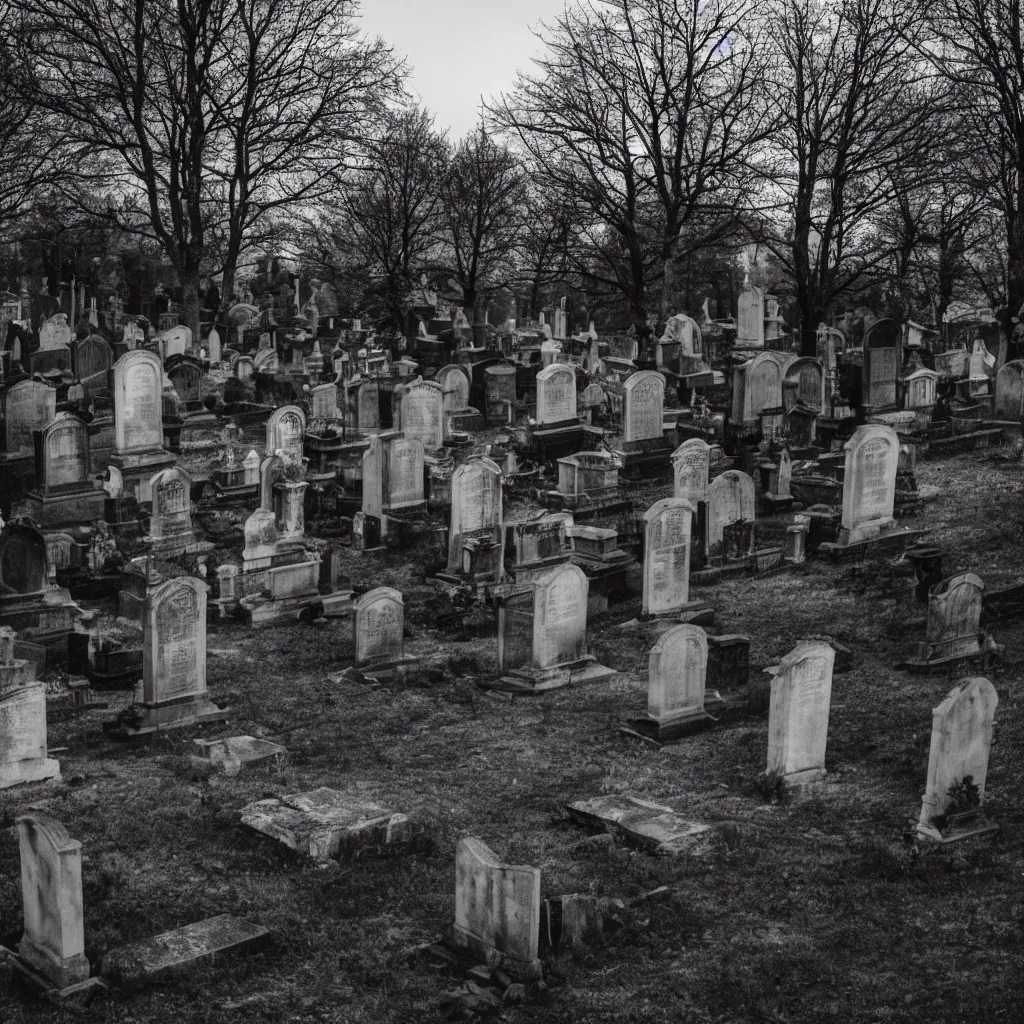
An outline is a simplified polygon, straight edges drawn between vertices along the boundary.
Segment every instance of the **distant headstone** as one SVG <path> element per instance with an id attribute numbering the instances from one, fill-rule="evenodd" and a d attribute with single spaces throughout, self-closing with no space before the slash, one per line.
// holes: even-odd
<path id="1" fill-rule="evenodd" d="M 948 834 L 951 813 L 972 810 L 979 811 L 984 798 L 995 711 L 999 699 L 994 687 L 987 678 L 975 677 L 961 681 L 934 710 L 926 787 L 917 832 L 925 837 L 941 840 Z"/>
<path id="2" fill-rule="evenodd" d="M 648 694 L 648 718 L 658 726 L 658 738 L 668 738 L 671 731 L 706 720 L 705 703 L 705 688 L 708 657 L 708 641 L 703 629 L 692 624 L 682 624 L 673 627 L 661 636 L 649 655 Z"/>
<path id="3" fill-rule="evenodd" d="M 219 364 L 222 360 L 222 340 L 216 327 L 211 327 L 207 339 L 207 344 L 209 351 L 209 359 L 211 364 Z"/>
<path id="4" fill-rule="evenodd" d="M 734 372 L 733 395 L 733 418 L 738 422 L 749 424 L 756 423 L 764 411 L 783 408 L 782 383 L 785 358 L 780 352 L 760 352 Z"/>
<path id="5" fill-rule="evenodd" d="M 273 509 L 261 508 L 255 510 L 246 520 L 244 526 L 244 539 L 243 558 L 245 571 L 251 571 L 269 567 L 277 553 L 278 533 L 276 516 Z"/>
<path id="6" fill-rule="evenodd" d="M 300 462 L 303 454 L 303 443 L 306 426 L 305 413 L 297 406 L 285 406 L 274 411 L 267 421 L 266 430 L 266 450 L 268 454 L 283 453 L 293 461 Z"/>
<path id="7" fill-rule="evenodd" d="M 93 488 L 88 427 L 82 419 L 70 412 L 61 412 L 34 436 L 36 480 L 26 499 L 28 513 L 40 526 L 49 529 L 92 523 L 103 518 L 105 494 Z"/>
<path id="8" fill-rule="evenodd" d="M 392 514 L 419 510 L 424 502 L 424 445 L 417 439 L 407 438 L 399 431 L 388 431 L 371 437 L 370 445 L 362 457 L 363 490 L 362 497 L 362 511 L 379 519 Z"/>
<path id="9" fill-rule="evenodd" d="M 538 426 L 562 422 L 577 418 L 576 398 L 576 383 L 575 370 L 567 364 L 555 363 L 538 372 L 536 379 L 536 422 Z"/>
<path id="10" fill-rule="evenodd" d="M 458 843 L 456 858 L 456 908 L 452 940 L 455 945 L 488 964 L 497 963 L 509 976 L 521 980 L 540 980 L 543 972 L 538 953 L 540 920 L 541 872 L 536 868 L 510 865 L 502 862 L 481 840 L 465 838 Z"/>
<path id="11" fill-rule="evenodd" d="M 785 379 L 797 383 L 797 398 L 800 403 L 808 408 L 820 412 L 824 410 L 824 373 L 822 365 L 818 359 L 806 357 L 794 360 L 785 370 Z"/>
<path id="12" fill-rule="evenodd" d="M 995 386 L 994 413 L 996 419 L 1017 422 L 1024 420 L 1024 360 L 1010 360 L 997 372 Z"/>
<path id="13" fill-rule="evenodd" d="M 89 980 L 90 967 L 84 951 L 84 932 L 81 843 L 72 839 L 59 822 L 45 814 L 33 812 L 18 818 L 24 929 L 18 949 L 21 958 L 59 991 Z"/>
<path id="14" fill-rule="evenodd" d="M 910 409 L 926 409 L 935 405 L 937 400 L 937 383 L 940 378 L 940 374 L 922 367 L 905 378 L 905 408 Z"/>
<path id="15" fill-rule="evenodd" d="M 599 664 L 586 651 L 586 626 L 589 582 L 583 570 L 572 564 L 562 564 L 538 578 L 527 592 L 516 593 L 506 599 L 499 609 L 499 631 L 498 652 L 499 668 L 513 685 L 532 690 L 544 690 L 609 677 L 613 671 Z"/>
<path id="16" fill-rule="evenodd" d="M 483 456 L 474 456 L 453 471 L 451 488 L 451 508 L 447 572 L 457 574 L 463 571 L 465 552 L 468 543 L 486 546 L 493 553 L 489 559 L 485 559 L 487 571 L 482 574 L 493 578 L 493 582 L 499 582 L 502 570 L 504 541 L 502 475 L 500 467 L 490 459 Z"/>
<path id="17" fill-rule="evenodd" d="M 409 384 L 400 386 L 395 392 L 399 397 L 399 426 L 406 437 L 420 440 L 426 450 L 440 448 L 444 443 L 443 391 L 441 385 L 432 381 L 416 380 Z"/>
<path id="18" fill-rule="evenodd" d="M 113 364 L 113 356 L 111 347 L 105 339 L 98 335 L 92 335 L 75 343 L 72 349 L 71 358 L 72 371 L 76 380 L 83 381 L 100 374 L 105 374 Z"/>
<path id="19" fill-rule="evenodd" d="M 711 446 L 699 438 L 691 438 L 682 442 L 671 456 L 674 473 L 674 483 L 673 496 L 688 501 L 695 507 L 707 500 Z"/>
<path id="20" fill-rule="evenodd" d="M 746 289 L 740 293 L 738 300 L 737 333 L 736 344 L 741 347 L 764 347 L 764 320 L 765 314 L 763 289 L 756 287 Z"/>
<path id="21" fill-rule="evenodd" d="M 11 386 L 5 395 L 6 451 L 10 454 L 31 454 L 33 450 L 33 433 L 44 428 L 56 415 L 56 390 L 39 381 L 25 380 Z"/>
<path id="22" fill-rule="evenodd" d="M 710 557 L 744 557 L 752 552 L 754 544 L 755 504 L 755 483 L 748 475 L 736 470 L 728 470 L 714 479 L 708 487 L 708 548 Z"/>
<path id="23" fill-rule="evenodd" d="M 68 348 L 72 338 L 72 333 L 68 321 L 67 315 L 63 313 L 57 313 L 44 321 L 39 330 L 40 351 L 49 351 Z"/>
<path id="24" fill-rule="evenodd" d="M 451 364 L 438 371 L 435 379 L 442 388 L 444 415 L 469 407 L 470 381 L 466 372 L 461 365 Z"/>
<path id="25" fill-rule="evenodd" d="M 162 401 L 162 385 L 163 371 L 158 357 L 152 352 L 137 350 L 125 354 L 114 364 L 114 399 L 115 445 L 117 454 L 126 455 L 160 449 L 163 443 Z"/>
<path id="26" fill-rule="evenodd" d="M 143 620 L 143 670 L 142 701 L 131 708 L 138 713 L 111 726 L 127 735 L 138 735 L 223 719 L 227 715 L 208 700 L 206 680 L 206 610 L 208 585 L 196 578 L 182 577 L 171 579 L 146 593 Z"/>
<path id="27" fill-rule="evenodd" d="M 623 440 L 625 444 L 663 438 L 663 415 L 665 380 L 661 374 L 654 371 L 644 370 L 633 374 L 624 382 Z"/>
<path id="28" fill-rule="evenodd" d="M 768 772 L 777 776 L 790 785 L 801 786 L 818 781 L 825 776 L 825 755 L 831 699 L 832 678 L 835 650 L 825 642 L 801 642 L 781 660 L 778 672 L 772 681 L 769 714 Z"/>
<path id="29" fill-rule="evenodd" d="M 866 330 L 863 349 L 863 371 L 862 404 L 876 411 L 895 408 L 897 403 L 897 380 L 902 362 L 902 331 L 900 325 L 892 319 L 879 319 Z"/>
<path id="30" fill-rule="evenodd" d="M 859 426 L 845 446 L 845 459 L 842 520 L 840 543 L 849 544 L 872 538 L 894 524 L 893 516 L 900 445 L 896 432 L 890 427 L 877 424 Z"/>
<path id="31" fill-rule="evenodd" d="M 378 587 L 363 594 L 355 604 L 354 625 L 355 649 L 355 668 L 360 671 L 372 671 L 392 667 L 411 660 L 404 655 L 404 601 L 401 592 L 389 587 Z"/>
<path id="32" fill-rule="evenodd" d="M 312 418 L 333 420 L 338 417 L 337 400 L 337 386 L 333 383 L 326 383 L 312 387 L 310 393 L 310 413 Z"/>
<path id="33" fill-rule="evenodd" d="M 152 551 L 166 556 L 184 553 L 196 541 L 191 516 L 191 495 L 192 479 L 184 469 L 176 466 L 157 473 L 151 480 L 152 506 L 149 535 Z"/>
<path id="34" fill-rule="evenodd" d="M 665 498 L 654 503 L 644 514 L 645 534 L 642 597 L 642 613 L 651 616 L 668 615 L 680 612 L 689 602 L 690 545 L 693 518 L 696 511 L 693 505 L 681 498 Z"/>
<path id="35" fill-rule="evenodd" d="M 513 422 L 516 400 L 516 374 L 515 367 L 507 364 L 498 364 L 484 369 L 485 387 L 485 413 L 488 425 L 505 424 Z"/>

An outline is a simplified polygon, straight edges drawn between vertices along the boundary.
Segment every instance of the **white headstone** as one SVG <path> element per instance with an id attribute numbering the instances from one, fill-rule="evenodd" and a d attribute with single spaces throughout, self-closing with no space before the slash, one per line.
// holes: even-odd
<path id="1" fill-rule="evenodd" d="M 644 514 L 645 534 L 642 599 L 642 610 L 645 615 L 667 615 L 681 610 L 689 600 L 690 540 L 695 507 L 683 498 L 665 498 L 654 503 Z"/>
<path id="2" fill-rule="evenodd" d="M 704 717 L 705 685 L 708 654 L 708 643 L 705 631 L 696 625 L 682 624 L 673 627 L 661 636 L 649 655 L 648 690 L 648 716 L 662 725 L 670 725 Z"/>
<path id="3" fill-rule="evenodd" d="M 699 438 L 690 438 L 681 443 L 671 456 L 674 474 L 674 487 L 673 496 L 688 501 L 696 508 L 699 503 L 706 501 L 709 483 L 709 471 L 711 446 Z"/>
<path id="4" fill-rule="evenodd" d="M 536 421 L 538 426 L 575 419 L 577 415 L 576 400 L 576 383 L 575 370 L 567 364 L 555 363 L 538 372 L 536 379 Z"/>
<path id="5" fill-rule="evenodd" d="M 844 474 L 841 543 L 855 543 L 875 536 L 895 522 L 893 516 L 900 445 L 896 432 L 890 427 L 878 424 L 859 426 L 845 446 L 845 470 Z"/>

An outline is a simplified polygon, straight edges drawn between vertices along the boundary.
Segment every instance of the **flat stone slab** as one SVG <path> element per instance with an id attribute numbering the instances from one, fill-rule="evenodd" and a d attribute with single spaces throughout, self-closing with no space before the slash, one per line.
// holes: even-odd
<path id="1" fill-rule="evenodd" d="M 103 976 L 122 984 L 129 984 L 191 966 L 197 962 L 231 950 L 250 949 L 264 942 L 270 934 L 269 930 L 228 914 L 224 914 L 167 932 L 140 943 L 111 951 L 103 957 Z"/>
<path id="2" fill-rule="evenodd" d="M 567 805 L 568 814 L 576 823 L 622 835 L 625 839 L 653 852 L 668 855 L 686 853 L 695 857 L 706 853 L 714 833 L 711 826 L 686 819 L 666 806 L 628 796 L 616 795 L 592 798 Z"/>
<path id="3" fill-rule="evenodd" d="M 390 811 L 370 802 L 353 798 L 325 786 L 309 792 L 256 801 L 243 808 L 241 814 L 242 823 L 280 842 L 298 853 L 320 862 L 341 857 L 353 857 L 365 852 L 375 852 L 394 847 L 397 852 L 412 840 L 408 816 Z"/>
<path id="4" fill-rule="evenodd" d="M 218 767 L 230 773 L 234 773 L 243 765 L 278 757 L 287 753 L 286 748 L 267 740 L 244 735 L 209 740 L 201 739 L 193 739 L 194 754 L 209 761 Z"/>

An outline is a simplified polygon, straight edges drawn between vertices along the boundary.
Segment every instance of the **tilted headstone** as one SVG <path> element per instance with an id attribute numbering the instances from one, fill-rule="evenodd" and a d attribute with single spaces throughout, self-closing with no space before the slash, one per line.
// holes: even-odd
<path id="1" fill-rule="evenodd" d="M 72 349 L 71 363 L 73 373 L 76 379 L 82 381 L 107 372 L 113 364 L 113 354 L 109 343 L 103 338 L 97 335 L 92 335 L 75 343 Z"/>
<path id="2" fill-rule="evenodd" d="M 917 644 L 906 666 L 925 668 L 951 661 L 982 656 L 995 648 L 986 642 L 985 634 L 979 629 L 983 603 L 984 583 L 975 573 L 966 572 L 946 579 L 930 588 L 925 642 Z"/>
<path id="3" fill-rule="evenodd" d="M 274 411 L 266 423 L 266 450 L 268 454 L 284 453 L 287 457 L 297 462 L 301 461 L 303 453 L 303 443 L 306 426 L 305 413 L 297 406 L 285 406 Z"/>
<path id="4" fill-rule="evenodd" d="M 520 980 L 539 980 L 542 976 L 542 965 L 538 955 L 540 926 L 541 872 L 536 868 L 504 864 L 480 839 L 464 838 L 458 844 L 456 856 L 456 907 L 452 940 L 455 945 L 488 964 L 496 963 L 510 976 Z"/>
<path id="5" fill-rule="evenodd" d="M 372 671 L 397 665 L 410 660 L 404 656 L 404 600 L 400 591 L 387 587 L 378 587 L 363 594 L 356 603 L 353 617 L 355 649 L 354 665 L 356 669 Z"/>
<path id="6" fill-rule="evenodd" d="M 690 502 L 695 508 L 701 503 L 706 502 L 709 483 L 709 475 L 711 446 L 700 438 L 692 438 L 682 442 L 671 456 L 674 481 L 673 496 Z"/>
<path id="7" fill-rule="evenodd" d="M 690 544 L 693 519 L 696 510 L 690 502 L 680 498 L 665 498 L 656 502 L 644 513 L 645 535 L 642 598 L 642 611 L 644 615 L 656 616 L 673 614 L 682 610 L 689 601 Z"/>
<path id="8" fill-rule="evenodd" d="M 72 338 L 72 333 L 68 321 L 67 315 L 63 313 L 57 313 L 44 321 L 39 330 L 40 351 L 49 351 L 68 348 Z"/>
<path id="9" fill-rule="evenodd" d="M 567 364 L 555 363 L 538 372 L 536 379 L 536 414 L 535 419 L 538 426 L 575 419 L 577 415 L 575 370 Z"/>
<path id="10" fill-rule="evenodd" d="M 176 325 L 163 332 L 159 338 L 160 347 L 163 361 L 166 362 L 171 356 L 187 354 L 191 350 L 192 344 L 192 330 L 185 325 Z"/>
<path id="11" fill-rule="evenodd" d="M 31 454 L 33 450 L 33 433 L 44 428 L 56 415 L 56 390 L 39 381 L 25 380 L 10 387 L 5 394 L 6 451 L 10 454 Z"/>
<path id="12" fill-rule="evenodd" d="M 663 420 L 665 378 L 659 373 L 647 370 L 632 374 L 624 383 L 623 441 L 627 444 L 662 438 L 664 433 Z"/>
<path id="13" fill-rule="evenodd" d="M 790 784 L 799 786 L 818 781 L 825 776 L 825 759 L 831 698 L 832 678 L 835 650 L 830 644 L 823 642 L 801 642 L 781 660 L 776 676 L 772 679 L 769 714 L 768 771 Z"/>
<path id="14" fill-rule="evenodd" d="M 851 544 L 872 538 L 894 524 L 893 516 L 900 445 L 897 434 L 891 427 L 875 424 L 859 426 L 845 446 L 842 522 L 840 537 L 840 544 Z"/>
<path id="15" fill-rule="evenodd" d="M 62 990 L 89 980 L 90 967 L 84 951 L 84 929 L 81 844 L 72 838 L 58 821 L 40 812 L 33 812 L 18 818 L 24 925 L 24 932 L 18 947 L 19 956 L 57 990 Z"/>
<path id="16" fill-rule="evenodd" d="M 994 415 L 997 420 L 1020 422 L 1024 419 L 1024 360 L 1013 360 L 1006 363 L 996 374 L 994 408 Z"/>
<path id="17" fill-rule="evenodd" d="M 881 319 L 873 323 L 866 331 L 863 350 L 863 369 L 862 404 L 876 411 L 895 408 L 897 403 L 897 380 L 902 362 L 902 328 L 893 319 Z"/>
<path id="18" fill-rule="evenodd" d="M 419 439 L 426 450 L 440 448 L 443 444 L 445 435 L 443 403 L 443 392 L 440 384 L 432 381 L 416 380 L 406 385 L 402 385 L 394 392 L 398 398 L 399 422 L 398 426 L 406 437 Z"/>
<path id="19" fill-rule="evenodd" d="M 984 799 L 995 709 L 998 703 L 998 696 L 992 683 L 984 677 L 975 677 L 961 681 L 934 710 L 926 786 L 917 831 L 928 838 L 942 839 L 947 826 L 945 819 L 950 813 L 971 810 L 957 801 L 958 794 L 967 795 L 968 786 L 973 787 L 973 810 L 979 809 Z"/>
<path id="20" fill-rule="evenodd" d="M 114 364 L 114 397 L 115 449 L 120 456 L 160 449 L 163 443 L 162 399 L 163 370 L 159 358 L 153 353 L 142 349 L 126 353 Z"/>
<path id="21" fill-rule="evenodd" d="M 753 551 L 755 516 L 755 483 L 748 475 L 736 470 L 729 470 L 716 477 L 708 486 L 708 552 L 710 557 L 725 556 L 735 558 L 745 557 Z"/>
<path id="22" fill-rule="evenodd" d="M 495 576 L 494 582 L 499 582 L 503 560 L 503 545 L 504 541 L 502 475 L 500 467 L 490 459 L 483 456 L 474 456 L 453 471 L 451 488 L 452 492 L 447 572 L 459 574 L 463 569 L 464 550 L 468 541 L 482 542 L 492 547 L 493 557 L 486 560 L 490 575 Z"/>

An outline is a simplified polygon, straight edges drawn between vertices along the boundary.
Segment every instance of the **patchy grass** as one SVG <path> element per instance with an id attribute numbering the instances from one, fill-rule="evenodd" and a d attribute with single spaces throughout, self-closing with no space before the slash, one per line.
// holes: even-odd
<path id="1" fill-rule="evenodd" d="M 276 933 L 269 950 L 204 966 L 183 978 L 95 1005 L 75 1017 L 86 1022 L 399 1022 L 446 1019 L 451 974 L 409 951 L 439 936 L 454 919 L 454 847 L 462 836 L 477 835 L 509 861 L 541 867 L 546 893 L 584 892 L 631 901 L 622 929 L 549 963 L 547 998 L 498 1011 L 506 1022 L 919 1022 L 1017 1019 L 1024 989 L 1018 965 L 1024 951 L 1022 717 L 1019 667 L 1024 661 L 1024 624 L 1011 621 L 994 627 L 1004 660 L 990 673 L 1000 697 L 985 805 L 1003 828 L 991 847 L 919 855 L 900 838 L 920 810 L 932 711 L 954 683 L 948 677 L 911 675 L 893 669 L 921 627 L 887 628 L 906 611 L 913 580 L 889 561 L 842 567 L 813 561 L 799 571 L 731 580 L 698 591 L 716 606 L 719 631 L 750 635 L 753 700 L 746 715 L 659 751 L 619 736 L 615 727 L 644 710 L 648 633 L 617 626 L 637 614 L 639 599 L 628 600 L 590 622 L 590 650 L 623 674 L 609 682 L 505 702 L 486 697 L 475 683 L 497 672 L 495 630 L 457 640 L 437 628 L 438 601 L 423 575 L 439 556 L 426 540 L 415 551 L 346 556 L 356 586 L 392 585 L 406 594 L 408 647 L 425 665 L 402 682 L 370 687 L 328 681 L 353 656 L 350 622 L 253 630 L 237 623 L 209 627 L 211 696 L 232 706 L 231 722 L 207 733 L 277 736 L 290 752 L 284 765 L 247 769 L 232 779 L 196 768 L 187 756 L 191 733 L 132 747 L 108 741 L 88 717 L 52 724 L 66 783 L 0 792 L 0 936 L 15 937 L 22 917 L 14 818 L 32 804 L 54 814 L 83 845 L 87 953 L 94 963 L 110 948 L 225 911 L 248 917 Z M 829 633 L 854 649 L 855 668 L 834 678 L 825 790 L 813 799 L 766 803 L 767 692 L 763 673 L 802 637 Z M 248 801 L 324 785 L 357 792 L 412 816 L 425 839 L 413 855 L 318 868 L 237 825 L 239 810 Z M 944 547 L 946 574 L 971 569 L 993 586 L 1024 578 L 1020 470 L 1001 470 L 971 455 L 919 466 L 919 482 L 938 484 L 944 495 L 915 519 Z M 665 859 L 588 838 L 567 819 L 565 802 L 602 793 L 629 793 L 672 805 L 689 817 L 718 825 L 722 841 L 709 857 Z M 0 1019 L 11 1024 L 64 1021 L 68 1013 L 0 995 Z M 666 492 L 646 487 L 643 503 Z M 516 519 L 533 510 L 517 500 Z"/>

